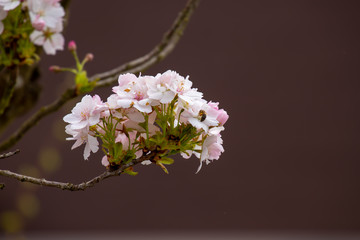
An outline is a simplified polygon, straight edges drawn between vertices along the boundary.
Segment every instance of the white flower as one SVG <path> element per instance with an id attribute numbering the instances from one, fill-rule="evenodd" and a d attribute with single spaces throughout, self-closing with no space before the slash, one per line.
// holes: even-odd
<path id="1" fill-rule="evenodd" d="M 62 119 L 66 122 L 72 124 L 70 125 L 72 129 L 81 129 L 86 128 L 90 126 L 96 125 L 100 120 L 100 113 L 96 100 L 94 100 L 90 95 L 86 95 L 82 98 L 81 102 L 77 103 L 75 107 L 72 110 L 70 114 L 67 115 Z"/>
<path id="2" fill-rule="evenodd" d="M 110 164 L 106 155 L 102 158 L 101 164 L 102 162 L 102 165 L 106 167 L 110 165 Z"/>
<path id="3" fill-rule="evenodd" d="M 190 106 L 186 109 L 182 115 L 188 122 L 196 128 L 198 129 L 202 129 L 206 132 L 208 132 L 210 126 L 217 126 L 219 122 L 218 123 L 217 118 L 218 112 L 209 106 L 206 102 L 200 100 L 195 102 Z"/>
<path id="4" fill-rule="evenodd" d="M 67 134 L 74 136 L 72 137 L 66 138 L 66 140 L 77 140 L 74 144 L 71 149 L 73 149 L 81 145 L 85 142 L 86 143 L 83 156 L 86 161 L 90 155 L 90 150 L 94 153 L 98 151 L 99 147 L 98 146 L 99 144 L 97 138 L 89 134 L 88 128 L 73 130 L 75 129 L 72 129 L 71 125 L 67 125 L 65 130 Z"/>
<path id="5" fill-rule="evenodd" d="M 145 160 L 140 163 L 143 165 L 150 165 L 152 162 L 149 160 Z"/>
<path id="6" fill-rule="evenodd" d="M 5 11 L 8 11 L 16 8 L 20 3 L 20 1 L 18 0 L 0 0 L 0 6 L 2 6 Z"/>
<path id="7" fill-rule="evenodd" d="M 102 117 L 109 117 L 111 112 L 113 117 L 115 117 L 119 119 L 121 119 L 123 116 L 117 103 L 118 98 L 116 94 L 112 94 L 107 98 L 107 102 L 103 103 L 103 108 L 100 115 Z"/>
<path id="8" fill-rule="evenodd" d="M 31 41 L 35 44 L 39 46 L 43 46 L 44 49 L 47 55 L 55 55 L 56 51 L 59 50 L 63 50 L 65 41 L 64 38 L 60 32 L 62 31 L 62 26 L 58 24 L 58 28 L 54 29 L 56 30 L 54 31 L 49 28 L 48 28 L 44 31 L 40 31 L 34 30 L 30 36 Z"/>
<path id="9" fill-rule="evenodd" d="M 179 105 L 182 106 L 192 105 L 195 102 L 202 98 L 203 93 L 199 92 L 198 92 L 196 88 L 191 88 L 192 86 L 192 82 L 188 79 L 189 75 L 185 78 L 181 76 L 177 73 L 174 71 L 169 70 L 163 74 L 163 77 L 168 77 L 172 79 L 171 84 L 170 82 L 169 89 L 172 91 L 176 94 L 178 94 L 179 100 Z"/>
<path id="10" fill-rule="evenodd" d="M 118 80 L 119 86 L 113 88 L 113 91 L 118 95 L 119 99 L 117 102 L 118 105 L 123 108 L 128 108 L 133 106 L 141 112 L 149 113 L 152 112 L 152 108 L 150 104 L 151 102 L 147 94 L 147 90 L 148 90 L 145 79 L 141 77 L 137 78 L 134 74 L 127 74 L 123 75 L 120 75 Z"/>
<path id="11" fill-rule="evenodd" d="M 36 30 L 42 31 L 44 27 L 47 27 L 51 29 L 55 29 L 58 24 L 62 22 L 62 18 L 65 14 L 65 12 L 61 5 L 59 4 L 57 0 L 28 0 L 28 5 L 30 18 L 33 25 Z"/>
<path id="12" fill-rule="evenodd" d="M 153 77 L 147 77 L 146 81 L 148 88 L 148 94 L 149 98 L 156 100 L 157 100 L 161 103 L 165 103 L 163 104 L 169 103 L 173 100 L 175 96 L 175 92 L 170 90 L 169 87 L 171 84 L 173 80 L 172 75 L 170 71 L 168 71 L 163 74 L 158 74 L 155 78 Z"/>
<path id="13" fill-rule="evenodd" d="M 4 26 L 1 20 L 5 19 L 7 15 L 7 12 L 2 8 L 4 7 L 0 6 L 0 34 L 3 32 L 4 28 Z"/>
<path id="14" fill-rule="evenodd" d="M 129 119 L 128 120 L 124 122 L 125 127 L 128 128 L 133 129 L 141 133 L 145 133 L 146 131 L 144 128 L 139 125 L 139 123 L 145 122 L 145 119 L 143 115 L 136 110 L 136 111 L 129 114 L 129 112 L 127 115 Z M 160 131 L 160 130 L 157 126 L 153 125 L 155 124 L 155 120 L 157 115 L 155 111 L 153 111 L 148 117 L 148 131 L 150 136 L 154 134 L 158 131 Z M 146 135 L 143 137 L 146 138 Z"/>
<path id="15" fill-rule="evenodd" d="M 222 145 L 223 141 L 220 134 L 216 135 L 207 136 L 203 143 L 202 148 L 202 150 L 200 160 L 200 165 L 196 173 L 198 173 L 200 170 L 202 166 L 202 162 L 204 162 L 208 165 L 211 161 L 209 160 L 218 160 L 222 152 L 224 152 L 224 149 Z"/>

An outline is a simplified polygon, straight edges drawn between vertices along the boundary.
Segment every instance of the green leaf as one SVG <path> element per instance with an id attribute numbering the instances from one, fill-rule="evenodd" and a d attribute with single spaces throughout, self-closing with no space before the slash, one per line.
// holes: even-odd
<path id="1" fill-rule="evenodd" d="M 161 162 L 157 161 L 156 164 L 159 165 L 166 174 L 170 174 L 169 173 L 167 169 Z"/>
<path id="2" fill-rule="evenodd" d="M 128 174 L 132 176 L 135 176 L 139 173 L 134 171 L 133 172 L 133 167 L 129 167 L 129 168 L 124 169 L 123 173 Z"/>
<path id="3" fill-rule="evenodd" d="M 161 157 L 161 159 L 156 162 L 158 162 L 166 165 L 170 165 L 174 163 L 174 159 L 166 157 Z"/>

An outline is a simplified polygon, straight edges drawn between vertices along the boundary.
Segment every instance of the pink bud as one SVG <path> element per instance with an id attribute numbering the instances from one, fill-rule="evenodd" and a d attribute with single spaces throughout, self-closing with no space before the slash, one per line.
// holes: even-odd
<path id="1" fill-rule="evenodd" d="M 110 165 L 110 164 L 106 155 L 102 158 L 101 164 L 102 162 L 102 165 L 106 167 Z"/>
<path id="2" fill-rule="evenodd" d="M 228 119 L 229 117 L 229 116 L 225 110 L 221 109 L 217 112 L 219 113 L 217 117 L 217 119 L 221 125 L 224 125 Z"/>
<path id="3" fill-rule="evenodd" d="M 70 41 L 68 44 L 68 50 L 71 51 L 76 51 L 77 47 L 75 41 Z"/>
<path id="4" fill-rule="evenodd" d="M 94 59 L 94 55 L 92 53 L 88 53 L 87 55 L 86 53 L 85 60 L 86 61 L 92 61 Z"/>
<path id="5" fill-rule="evenodd" d="M 61 70 L 62 69 L 58 66 L 57 66 L 53 65 L 55 66 L 50 66 L 49 69 L 49 71 L 56 72 L 60 72 Z"/>
<path id="6" fill-rule="evenodd" d="M 210 101 L 208 104 L 210 107 L 216 110 L 220 109 L 218 107 L 219 103 L 218 102 L 214 102 Z"/>
<path id="7" fill-rule="evenodd" d="M 32 23 L 32 25 L 36 30 L 41 31 L 44 29 L 45 25 L 45 21 L 43 19 L 42 20 L 38 14 L 35 19 Z"/>

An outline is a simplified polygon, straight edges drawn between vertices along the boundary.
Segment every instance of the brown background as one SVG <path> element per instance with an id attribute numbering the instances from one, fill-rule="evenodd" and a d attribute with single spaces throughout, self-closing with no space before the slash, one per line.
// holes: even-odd
<path id="1" fill-rule="evenodd" d="M 36 193 L 41 207 L 36 217 L 24 220 L 26 231 L 90 231 L 169 230 L 360 230 L 360 134 L 359 93 L 360 39 L 359 28 L 360 18 L 358 1 L 230 1 L 203 0 L 192 18 L 183 38 L 173 53 L 161 63 L 145 72 L 152 75 L 172 68 L 184 76 L 188 75 L 207 100 L 219 101 L 221 107 L 227 110 L 230 116 L 223 134 L 225 152 L 218 161 L 204 167 L 198 175 L 194 174 L 199 164 L 196 159 L 185 160 L 177 157 L 168 176 L 155 166 L 136 167 L 140 173 L 137 177 L 124 176 L 109 179 L 84 192 L 65 192 L 58 189 L 39 187 L 30 190 L 14 180 L 0 178 L 7 186 L 0 194 L 0 212 L 16 208 L 16 198 L 27 190 Z M 90 74 L 104 71 L 147 53 L 160 39 L 186 1 L 148 1 L 142 0 L 72 1 L 70 20 L 65 36 L 66 41 L 76 40 L 81 57 L 88 52 L 95 54 L 95 60 L 86 66 Z M 91 155 L 89 162 L 82 159 L 83 147 L 70 151 L 72 143 L 62 140 L 53 133 L 62 132 L 65 125 L 61 120 L 77 102 L 73 101 L 59 112 L 44 119 L 15 146 L 21 149 L 21 154 L 1 162 L 1 168 L 16 171 L 25 164 L 31 164 L 40 169 L 39 176 L 60 181 L 81 182 L 102 173 L 101 154 Z M 56 98 L 66 84 L 67 74 L 54 75 L 46 70 L 51 65 L 72 66 L 73 61 L 69 53 L 65 50 L 54 57 L 43 56 L 41 64 L 43 92 L 36 109 Z M 49 174 L 38 167 L 38 156 L 42 149 L 56 147 L 62 159 L 60 170 Z M 97 91 L 105 99 L 111 92 L 111 87 Z M 26 118 L 22 118 L 14 123 L 2 139 Z"/>

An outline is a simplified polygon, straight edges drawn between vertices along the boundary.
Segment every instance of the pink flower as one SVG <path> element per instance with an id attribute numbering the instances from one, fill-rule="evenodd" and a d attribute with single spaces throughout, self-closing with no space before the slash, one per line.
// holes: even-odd
<path id="1" fill-rule="evenodd" d="M 209 160 L 218 160 L 222 152 L 224 152 L 224 149 L 222 145 L 223 141 L 220 134 L 216 135 L 207 136 L 203 143 L 202 148 L 202 150 L 200 160 L 200 165 L 196 173 L 198 173 L 200 170 L 202 166 L 202 162 L 204 162 L 208 165 L 211 161 Z"/>
<path id="2" fill-rule="evenodd" d="M 36 45 L 41 46 L 43 46 L 44 49 L 47 55 L 55 55 L 56 51 L 59 50 L 63 50 L 64 44 L 64 38 L 61 34 L 60 32 L 62 31 L 62 26 L 59 25 L 58 27 L 59 28 L 54 31 L 48 28 L 43 32 L 35 30 L 30 36 L 31 41 Z"/>
<path id="3" fill-rule="evenodd" d="M 196 128 L 198 129 L 202 129 L 206 132 L 208 132 L 209 128 L 210 127 L 219 125 L 218 124 L 218 119 L 217 121 L 218 112 L 204 101 L 205 100 L 199 100 L 195 102 L 194 101 L 193 105 L 189 106 L 189 108 L 185 110 L 182 116 L 192 125 Z"/>
<path id="4" fill-rule="evenodd" d="M 75 51 L 77 49 L 77 45 L 76 45 L 75 41 L 70 41 L 68 44 L 68 50 L 71 51 Z"/>
<path id="5" fill-rule="evenodd" d="M 110 165 L 110 164 L 106 155 L 102 158 L 101 164 L 102 162 L 102 165 L 106 167 Z"/>
<path id="6" fill-rule="evenodd" d="M 229 116 L 225 110 L 221 109 L 220 109 L 218 113 L 218 115 L 217 119 L 221 125 L 224 125 L 228 119 L 229 117 Z"/>
<path id="7" fill-rule="evenodd" d="M 0 0 L 0 6 L 3 7 L 4 10 L 7 11 L 14 9 L 20 4 L 20 1 L 18 0 Z"/>
<path id="8" fill-rule="evenodd" d="M 40 17 L 38 14 L 32 22 L 32 25 L 36 30 L 41 31 L 45 28 L 45 21 L 41 18 Z"/>
<path id="9" fill-rule="evenodd" d="M 28 5 L 30 18 L 33 25 L 36 29 L 40 31 L 42 31 L 44 27 L 48 27 L 52 30 L 56 28 L 56 27 L 59 23 L 62 24 L 63 19 L 62 19 L 65 14 L 65 12 L 61 5 L 57 1 L 51 0 L 28 0 Z M 40 28 L 42 24 L 43 25 L 41 29 L 36 28 L 38 24 Z"/>
<path id="10" fill-rule="evenodd" d="M 192 83 L 188 78 L 190 77 L 188 76 L 185 78 L 179 75 L 177 72 L 168 70 L 167 72 L 163 73 L 162 77 L 166 77 L 171 79 L 169 86 L 169 89 L 178 95 L 179 100 L 178 104 L 182 107 L 190 104 L 191 105 L 195 102 L 202 98 L 203 93 L 199 92 L 198 92 L 196 88 L 190 88 L 192 87 Z"/>
<path id="11" fill-rule="evenodd" d="M 67 115 L 63 118 L 64 121 L 71 124 L 71 128 L 74 129 L 80 129 L 95 125 L 100 122 L 100 112 L 98 107 L 97 100 L 93 98 L 89 95 L 85 95 L 82 99 L 81 102 L 77 103 L 75 107 L 72 109 L 72 113 L 71 113 Z"/>
<path id="12" fill-rule="evenodd" d="M 113 88 L 113 91 L 118 95 L 119 99 L 117 102 L 120 107 L 124 108 L 128 108 L 133 106 L 141 112 L 149 113 L 152 112 L 152 108 L 150 104 L 151 102 L 147 94 L 147 90 L 148 90 L 145 79 L 141 77 L 137 78 L 134 74 L 127 74 L 123 75 L 120 75 L 118 80 L 119 86 Z"/>
<path id="13" fill-rule="evenodd" d="M 219 120 L 220 125 L 224 125 L 228 119 L 229 117 L 229 116 L 225 110 L 221 109 L 219 111 L 218 105 L 220 104 L 217 102 L 211 102 L 211 100 L 208 104 L 211 108 L 217 111 L 218 116 L 217 117 L 218 122 Z"/>
<path id="14" fill-rule="evenodd" d="M 91 150 L 94 153 L 98 151 L 99 147 L 98 148 L 99 142 L 98 144 L 97 138 L 89 134 L 88 128 L 80 129 L 74 129 L 70 126 L 72 125 L 67 125 L 65 130 L 67 134 L 71 135 L 74 137 L 66 138 L 66 140 L 77 140 L 74 144 L 71 149 L 77 148 L 85 142 L 86 143 L 83 156 L 86 161 L 90 155 Z"/>
<path id="15" fill-rule="evenodd" d="M 147 80 L 148 92 L 149 98 L 156 100 L 157 100 L 161 103 L 169 103 L 174 99 L 175 95 L 175 93 L 169 89 L 169 87 L 173 81 L 171 72 L 168 71 L 163 74 L 158 74 L 155 78 L 153 77 L 147 76 Z"/>
<path id="16" fill-rule="evenodd" d="M 131 149 L 132 146 L 133 148 L 133 145 L 136 139 L 136 132 L 134 131 L 132 131 L 127 134 L 129 134 L 129 138 L 125 133 L 119 132 L 116 138 L 115 142 L 119 142 L 122 143 L 123 147 L 123 151 L 124 149 L 125 151 Z"/>

